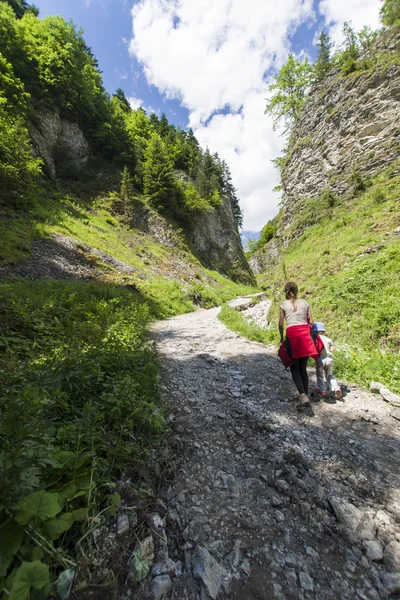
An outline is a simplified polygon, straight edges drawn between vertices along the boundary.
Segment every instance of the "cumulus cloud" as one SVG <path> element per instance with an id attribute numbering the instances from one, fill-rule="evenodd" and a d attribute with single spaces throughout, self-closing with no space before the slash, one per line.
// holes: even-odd
<path id="1" fill-rule="evenodd" d="M 133 111 L 143 106 L 143 100 L 139 98 L 132 96 L 130 97 L 127 98 L 127 99 Z"/>
<path id="2" fill-rule="evenodd" d="M 271 75 L 286 60 L 290 47 L 290 36 L 300 24 L 315 19 L 313 0 L 212 0 L 139 0 L 132 9 L 133 23 L 133 37 L 130 43 L 130 52 L 142 66 L 148 83 L 156 86 L 167 99 L 175 98 L 189 110 L 189 123 L 202 145 L 208 145 L 212 152 L 218 151 L 230 166 L 244 213 L 244 229 L 260 230 L 267 220 L 276 214 L 279 196 L 271 190 L 278 182 L 278 176 L 270 160 L 280 155 L 284 140 L 273 130 L 271 120 L 263 114 Z M 360 3 L 373 5 L 372 0 L 321 0 L 325 16 L 332 25 L 344 17 L 335 4 L 346 6 L 349 19 Z"/>
<path id="3" fill-rule="evenodd" d="M 330 29 L 330 34 L 334 43 L 340 43 L 342 40 L 342 26 L 345 21 L 351 21 L 353 28 L 357 31 L 361 29 L 364 25 L 370 26 L 373 30 L 380 26 L 379 13 L 382 3 L 380 0 L 320 0 L 319 7 L 319 11 L 324 15 L 326 22 Z"/>

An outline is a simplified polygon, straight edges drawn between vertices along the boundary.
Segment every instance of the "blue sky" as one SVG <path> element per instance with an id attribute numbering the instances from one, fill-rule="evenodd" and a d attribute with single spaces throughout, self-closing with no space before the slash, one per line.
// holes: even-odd
<path id="1" fill-rule="evenodd" d="M 244 229 L 258 232 L 265 223 L 277 213 L 280 198 L 271 190 L 278 182 L 278 176 L 270 161 L 281 153 L 284 141 L 273 128 L 271 120 L 263 114 L 271 77 L 287 58 L 288 52 L 314 59 L 317 51 L 315 40 L 322 28 L 327 29 L 338 44 L 343 22 L 350 19 L 357 30 L 364 25 L 378 26 L 379 0 L 35 0 L 42 18 L 58 13 L 83 29 L 85 38 L 98 60 L 106 88 L 111 94 L 120 86 L 134 107 L 142 106 L 148 111 L 165 112 L 170 122 L 183 128 L 191 126 L 203 147 L 208 146 L 226 159 L 231 168 L 234 183 L 237 188 L 244 214 Z"/>
<path id="2" fill-rule="evenodd" d="M 127 97 L 138 97 L 142 99 L 145 106 L 160 114 L 165 112 L 169 120 L 175 124 L 185 128 L 188 122 L 188 110 L 180 106 L 177 100 L 165 100 L 156 87 L 148 84 L 143 74 L 143 70 L 133 56 L 129 55 L 129 42 L 132 36 L 132 19 L 131 12 L 134 2 L 128 2 L 124 0 L 52 0 L 35 0 L 35 4 L 39 7 L 41 18 L 58 14 L 62 16 L 84 30 L 84 38 L 93 51 L 98 60 L 106 89 L 112 94 L 119 86 L 124 90 Z"/>

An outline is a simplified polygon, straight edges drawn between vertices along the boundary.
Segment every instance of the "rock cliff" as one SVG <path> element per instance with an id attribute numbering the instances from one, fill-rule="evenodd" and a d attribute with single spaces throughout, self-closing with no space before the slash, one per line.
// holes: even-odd
<path id="1" fill-rule="evenodd" d="M 340 196 L 347 193 L 360 181 L 374 174 L 399 156 L 400 130 L 399 116 L 400 112 L 400 69 L 396 59 L 400 43 L 400 33 L 382 39 L 374 50 L 379 63 L 368 71 L 354 73 L 345 77 L 335 71 L 312 89 L 291 138 L 290 148 L 283 174 L 284 202 L 281 231 L 282 236 L 291 224 L 295 214 L 302 210 L 305 199 L 318 197 L 326 190 Z"/>
<path id="2" fill-rule="evenodd" d="M 294 239 L 301 235 L 305 229 L 319 220 L 323 210 L 332 205 L 339 199 L 351 200 L 358 189 L 362 189 L 369 179 L 397 160 L 400 154 L 400 79 L 399 56 L 400 34 L 395 32 L 381 38 L 372 50 L 377 63 L 370 69 L 344 76 L 336 70 L 331 73 L 312 89 L 292 133 L 284 167 L 282 172 L 283 204 L 276 236 L 250 258 L 250 266 L 257 275 L 277 265 L 279 255 L 278 246 L 285 247 Z"/>
<path id="3" fill-rule="evenodd" d="M 233 279 L 251 284 L 256 282 L 244 255 L 239 233 L 236 226 L 231 204 L 228 199 L 223 199 L 222 203 L 214 211 L 199 213 L 190 225 L 187 232 L 187 236 L 194 252 L 206 267 L 217 270 Z"/>
<path id="4" fill-rule="evenodd" d="M 217 271 L 235 280 L 251 284 L 255 283 L 254 276 L 245 258 L 239 234 L 237 230 L 231 205 L 229 201 L 225 199 L 219 207 L 212 211 L 205 213 L 197 213 L 192 222 L 187 226 L 183 232 L 193 252 L 204 266 Z M 169 222 L 163 217 L 140 202 L 135 202 L 134 217 L 131 222 L 130 226 L 149 234 L 159 243 L 169 247 L 178 247 L 182 240 L 176 227 Z"/>
<path id="5" fill-rule="evenodd" d="M 89 145 L 83 133 L 77 124 L 61 118 L 57 110 L 42 110 L 36 112 L 33 119 L 29 125 L 29 131 L 39 156 L 44 160 L 46 173 L 53 179 L 56 177 L 57 167 L 69 167 L 77 169 L 81 168 L 86 165 L 90 151 Z"/>
<path id="6" fill-rule="evenodd" d="M 185 230 L 186 237 L 194 252 L 205 266 L 215 270 L 235 280 L 251 284 L 255 283 L 254 276 L 246 260 L 230 202 L 224 199 L 220 207 L 207 213 L 197 213 L 193 221 Z M 53 179 L 58 175 L 61 168 L 79 169 L 85 166 L 90 153 L 90 147 L 78 125 L 61 118 L 58 111 L 41 110 L 37 112 L 29 126 L 31 136 L 38 154 L 44 160 L 46 173 Z M 171 247 L 177 246 L 177 228 L 160 215 L 137 201 L 131 226 L 149 234 L 160 244 Z"/>

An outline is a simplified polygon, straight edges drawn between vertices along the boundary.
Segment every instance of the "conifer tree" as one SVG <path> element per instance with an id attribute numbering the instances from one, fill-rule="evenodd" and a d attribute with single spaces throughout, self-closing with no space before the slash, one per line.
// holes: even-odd
<path id="1" fill-rule="evenodd" d="M 119 196 L 122 202 L 125 217 L 127 217 L 129 213 L 129 206 L 132 201 L 134 189 L 132 177 L 127 166 L 125 166 L 122 173 L 121 183 Z"/>
<path id="2" fill-rule="evenodd" d="M 173 165 L 164 143 L 159 134 L 153 133 L 150 139 L 144 154 L 143 178 L 144 184 L 144 192 L 150 204 L 156 209 L 163 209 L 172 210 L 174 202 L 174 180 Z"/>
<path id="3" fill-rule="evenodd" d="M 122 108 L 124 112 L 129 113 L 132 111 L 131 107 L 128 100 L 127 99 L 124 92 L 121 88 L 118 88 L 113 96 L 113 97 L 118 99 Z"/>
<path id="4" fill-rule="evenodd" d="M 317 60 L 315 64 L 315 77 L 316 81 L 320 81 L 324 78 L 331 68 L 332 65 L 331 60 L 331 49 L 333 44 L 330 40 L 329 34 L 323 31 L 322 31 L 319 37 L 319 50 Z"/>
<path id="5" fill-rule="evenodd" d="M 337 63 L 341 70 L 346 75 L 356 70 L 357 60 L 359 56 L 360 50 L 358 42 L 357 35 L 352 27 L 350 22 L 345 22 L 343 26 L 344 46 L 343 51 L 338 54 L 336 58 Z"/>
<path id="6" fill-rule="evenodd" d="M 237 228 L 240 229 L 243 227 L 243 214 L 239 204 L 239 200 L 237 196 L 237 189 L 233 186 L 232 181 L 231 173 L 228 165 L 224 159 L 221 163 L 223 172 L 222 194 L 230 200 L 235 221 Z"/>

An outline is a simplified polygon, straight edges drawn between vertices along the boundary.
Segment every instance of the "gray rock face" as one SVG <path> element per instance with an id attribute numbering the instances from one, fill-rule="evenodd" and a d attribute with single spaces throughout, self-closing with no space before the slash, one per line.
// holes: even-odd
<path id="1" fill-rule="evenodd" d="M 383 556 L 385 565 L 388 571 L 392 572 L 396 572 L 400 571 L 400 542 L 392 541 L 385 547 Z"/>
<path id="2" fill-rule="evenodd" d="M 227 575 L 227 573 L 205 548 L 197 546 L 192 558 L 193 574 L 196 578 L 200 579 L 204 586 L 208 596 L 215 600 L 223 584 L 224 579 Z"/>
<path id="3" fill-rule="evenodd" d="M 251 256 L 249 260 L 250 267 L 255 274 L 259 274 L 266 270 L 271 268 L 278 264 L 279 260 L 279 253 L 277 241 L 274 239 L 272 239 L 262 248 Z"/>
<path id="4" fill-rule="evenodd" d="M 285 168 L 283 180 L 285 201 L 283 213 L 283 234 L 293 221 L 294 214 L 300 210 L 305 198 L 319 197 L 325 188 L 329 188 L 336 194 L 341 195 L 351 190 L 353 183 L 350 176 L 355 169 L 363 176 L 369 176 L 398 157 L 398 148 L 394 142 L 398 119 L 400 95 L 400 70 L 394 65 L 388 68 L 381 64 L 372 70 L 361 74 L 357 77 L 349 77 L 341 78 L 336 71 L 312 89 L 310 96 L 304 107 L 292 139 L 292 153 Z M 386 42 L 386 54 L 397 48 L 400 38 L 399 34 L 394 34 L 392 39 Z"/>
<path id="5" fill-rule="evenodd" d="M 354 193 L 355 180 L 351 177 L 355 171 L 364 180 L 378 172 L 398 158 L 398 145 L 397 138 L 400 95 L 400 71 L 397 64 L 390 65 L 381 63 L 369 71 L 344 78 L 335 70 L 320 83 L 313 87 L 291 137 L 289 156 L 282 175 L 283 197 L 282 222 L 278 229 L 277 238 L 272 240 L 250 258 L 249 263 L 254 273 L 258 274 L 264 272 L 278 264 L 279 256 L 277 241 L 285 248 L 291 240 L 299 236 L 311 223 L 306 220 L 291 228 L 295 218 L 302 213 L 308 199 L 319 197 L 327 189 L 337 196 Z M 386 58 L 398 51 L 400 40 L 399 32 L 394 32 L 379 42 L 380 46 L 374 49 L 375 55 L 383 50 Z"/>
<path id="6" fill-rule="evenodd" d="M 374 540 L 364 541 L 364 548 L 366 556 L 369 560 L 374 561 L 381 561 L 383 558 L 383 553 L 381 545 L 378 541 Z"/>
<path id="7" fill-rule="evenodd" d="M 84 136 L 78 124 L 67 121 L 61 118 L 58 111 L 41 110 L 35 113 L 35 122 L 29 124 L 29 132 L 36 147 L 38 153 L 45 163 L 45 167 L 50 177 L 55 178 L 58 165 L 80 168 L 86 164 L 90 150 L 89 145 Z"/>
<path id="8" fill-rule="evenodd" d="M 254 276 L 245 258 L 239 234 L 235 222 L 231 204 L 227 198 L 222 198 L 222 204 L 212 211 L 198 214 L 189 228 L 187 234 L 191 244 L 203 264 L 208 267 L 217 270 L 235 280 L 251 284 L 255 283 Z"/>

